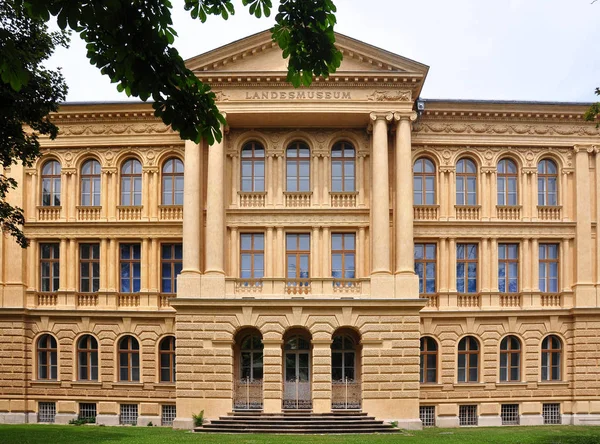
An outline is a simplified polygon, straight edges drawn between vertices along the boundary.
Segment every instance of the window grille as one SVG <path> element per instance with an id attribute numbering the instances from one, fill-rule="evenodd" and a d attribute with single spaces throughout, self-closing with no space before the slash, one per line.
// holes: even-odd
<path id="1" fill-rule="evenodd" d="M 96 403 L 79 403 L 79 412 L 78 419 L 83 420 L 93 420 L 90 422 L 95 422 L 97 414 L 97 407 Z"/>
<path id="2" fill-rule="evenodd" d="M 519 425 L 520 421 L 519 414 L 519 404 L 502 404 L 501 407 L 501 415 L 502 425 Z"/>
<path id="3" fill-rule="evenodd" d="M 120 404 L 120 425 L 137 425 L 138 415 L 138 404 Z"/>
<path id="4" fill-rule="evenodd" d="M 54 423 L 56 415 L 56 402 L 40 402 L 38 405 L 38 422 L 43 423 Z"/>
<path id="5" fill-rule="evenodd" d="M 546 425 L 554 425 L 562 423 L 560 409 L 560 404 L 556 403 L 552 403 L 550 404 L 543 404 L 542 414 L 543 418 L 543 423 Z"/>
<path id="6" fill-rule="evenodd" d="M 422 422 L 423 427 L 431 427 L 435 426 L 435 406 L 421 406 L 419 411 L 420 415 L 420 419 Z"/>
<path id="7" fill-rule="evenodd" d="M 162 405 L 162 409 L 161 424 L 163 426 L 172 426 L 173 422 L 176 417 L 176 406 L 174 405 Z"/>
<path id="8" fill-rule="evenodd" d="M 477 426 L 478 424 L 477 409 L 477 405 L 460 405 L 459 408 L 459 426 Z"/>

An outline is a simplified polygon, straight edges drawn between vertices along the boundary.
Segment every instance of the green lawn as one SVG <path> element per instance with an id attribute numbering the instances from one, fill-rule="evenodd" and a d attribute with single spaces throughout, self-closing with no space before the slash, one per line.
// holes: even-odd
<path id="1" fill-rule="evenodd" d="M 550 444 L 600 444 L 600 427 L 551 426 L 490 428 L 432 429 L 421 431 L 390 435 L 293 435 L 234 435 L 196 434 L 186 431 L 175 431 L 167 428 L 133 427 L 66 426 L 48 425 L 0 425 L 0 444 L 34 444 L 105 443 L 150 444 L 189 443 L 193 442 L 205 444 L 279 444 L 288 443 L 299 444 L 306 443 L 315 444 L 342 443 L 346 444 L 383 443 L 430 444 Z"/>

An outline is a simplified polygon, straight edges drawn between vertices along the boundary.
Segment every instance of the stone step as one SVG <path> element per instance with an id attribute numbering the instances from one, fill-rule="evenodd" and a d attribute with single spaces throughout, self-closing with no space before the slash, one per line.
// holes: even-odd
<path id="1" fill-rule="evenodd" d="M 340 421 L 332 420 L 313 420 L 309 421 L 287 420 L 269 420 L 269 419 L 253 420 L 220 419 L 218 420 L 213 420 L 210 424 L 217 425 L 242 424 L 247 426 L 264 425 L 281 425 L 286 426 L 299 425 L 314 426 L 312 425 L 334 426 L 366 425 L 364 424 L 372 425 L 381 425 L 385 423 L 380 420 L 338 420 Z"/>
<path id="2" fill-rule="evenodd" d="M 323 430 L 304 428 L 306 429 L 290 428 L 275 429 L 273 428 L 255 428 L 239 429 L 227 427 L 213 429 L 205 427 L 194 428 L 194 432 L 203 433 L 230 433 L 235 434 L 242 433 L 265 434 L 349 434 L 362 434 L 385 433 L 396 433 L 401 430 L 394 428 L 373 427 L 352 429 L 328 429 L 327 431 Z"/>
<path id="3" fill-rule="evenodd" d="M 239 416 L 223 416 L 219 418 L 220 420 L 235 421 L 239 420 L 246 421 L 262 421 L 266 420 L 273 421 L 368 421 L 375 420 L 375 417 L 362 416 L 360 417 L 344 416 L 340 417 L 330 416 L 310 417 L 292 416 Z"/>

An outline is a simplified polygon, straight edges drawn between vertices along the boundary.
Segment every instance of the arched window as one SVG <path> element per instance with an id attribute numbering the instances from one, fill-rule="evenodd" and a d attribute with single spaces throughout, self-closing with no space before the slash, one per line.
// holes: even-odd
<path id="1" fill-rule="evenodd" d="M 558 177 L 556 164 L 551 159 L 542 159 L 538 165 L 538 206 L 553 206 L 558 205 L 558 201 L 557 197 L 558 193 Z"/>
<path id="2" fill-rule="evenodd" d="M 57 358 L 57 341 L 51 334 L 44 334 L 37 340 L 37 365 L 38 369 L 37 378 L 41 380 L 57 380 L 57 369 L 58 365 Z"/>
<path id="3" fill-rule="evenodd" d="M 509 159 L 503 159 L 498 163 L 497 170 L 497 205 L 504 206 L 516 206 L 518 201 L 518 193 L 517 189 L 518 171 L 515 162 Z"/>
<path id="4" fill-rule="evenodd" d="M 500 382 L 513 382 L 520 381 L 521 367 L 521 344 L 519 339 L 515 336 L 507 336 L 501 341 L 500 348 Z"/>
<path id="5" fill-rule="evenodd" d="M 469 159 L 460 159 L 457 164 L 456 171 L 456 205 L 477 205 L 477 168 L 474 162 Z"/>
<path id="6" fill-rule="evenodd" d="M 160 341 L 159 348 L 160 378 L 160 382 L 176 382 L 176 365 L 175 361 L 176 353 L 176 341 L 174 336 L 167 336 Z"/>
<path id="7" fill-rule="evenodd" d="M 163 164 L 162 173 L 162 205 L 183 205 L 184 181 L 184 166 L 182 161 L 177 158 L 170 158 Z"/>
<path id="8" fill-rule="evenodd" d="M 61 206 L 61 166 L 57 160 L 49 160 L 43 165 L 41 177 L 42 191 L 42 206 Z"/>
<path id="9" fill-rule="evenodd" d="M 241 191 L 246 192 L 263 192 L 265 189 L 265 151 L 263 147 L 260 143 L 253 141 L 247 143 L 242 147 L 241 154 Z"/>
<path id="10" fill-rule="evenodd" d="M 541 365 L 542 381 L 560 381 L 562 377 L 561 374 L 561 368 L 562 342 L 556 335 L 549 335 L 542 342 L 542 354 Z"/>
<path id="11" fill-rule="evenodd" d="M 479 344 L 476 338 L 468 336 L 461 339 L 458 346 L 458 382 L 478 382 L 479 364 Z"/>
<path id="12" fill-rule="evenodd" d="M 78 340 L 77 345 L 78 373 L 78 380 L 91 380 L 93 381 L 98 380 L 98 342 L 92 335 L 84 335 Z"/>
<path id="13" fill-rule="evenodd" d="M 127 335 L 121 338 L 118 345 L 119 381 L 136 382 L 140 380 L 140 366 L 139 343 L 135 337 Z"/>
<path id="14" fill-rule="evenodd" d="M 437 383 L 437 360 L 438 346 L 436 341 L 430 337 L 422 337 L 420 340 L 420 383 Z"/>
<path id="15" fill-rule="evenodd" d="M 101 204 L 100 200 L 101 196 L 101 169 L 100 164 L 97 160 L 91 159 L 83 163 L 81 170 L 81 206 L 100 206 Z"/>
<path id="16" fill-rule="evenodd" d="M 243 380 L 263 380 L 263 352 L 264 346 L 261 337 L 255 332 L 244 337 L 241 342 L 240 353 L 240 378 Z"/>
<path id="17" fill-rule="evenodd" d="M 140 206 L 142 203 L 142 167 L 140 162 L 135 159 L 129 159 L 123 163 L 121 170 L 121 206 Z"/>
<path id="18" fill-rule="evenodd" d="M 333 146 L 331 156 L 331 192 L 355 192 L 355 148 L 349 143 L 344 141 L 340 141 Z"/>
<path id="19" fill-rule="evenodd" d="M 433 162 L 427 158 L 421 158 L 416 160 L 413 170 L 413 205 L 435 205 L 435 167 Z"/>
<path id="20" fill-rule="evenodd" d="M 306 192 L 310 191 L 310 148 L 303 142 L 297 141 L 290 144 L 286 151 L 286 170 L 287 186 L 286 190 L 289 192 Z"/>
<path id="21" fill-rule="evenodd" d="M 332 381 L 354 381 L 356 376 L 356 344 L 352 337 L 348 335 L 339 335 L 334 337 L 331 347 L 332 359 L 331 369 L 332 373 Z"/>

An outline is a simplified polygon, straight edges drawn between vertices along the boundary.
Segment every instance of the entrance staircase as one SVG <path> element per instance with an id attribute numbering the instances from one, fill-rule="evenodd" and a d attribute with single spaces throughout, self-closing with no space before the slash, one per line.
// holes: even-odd
<path id="1" fill-rule="evenodd" d="M 349 411 L 341 411 L 319 414 L 307 412 L 286 412 L 278 414 L 268 414 L 260 412 L 242 411 L 235 411 L 203 425 L 194 429 L 195 432 L 212 433 L 258 433 L 263 434 L 267 433 L 274 434 L 329 434 L 390 433 L 401 431 L 392 425 L 381 420 L 377 420 L 366 413 Z"/>

